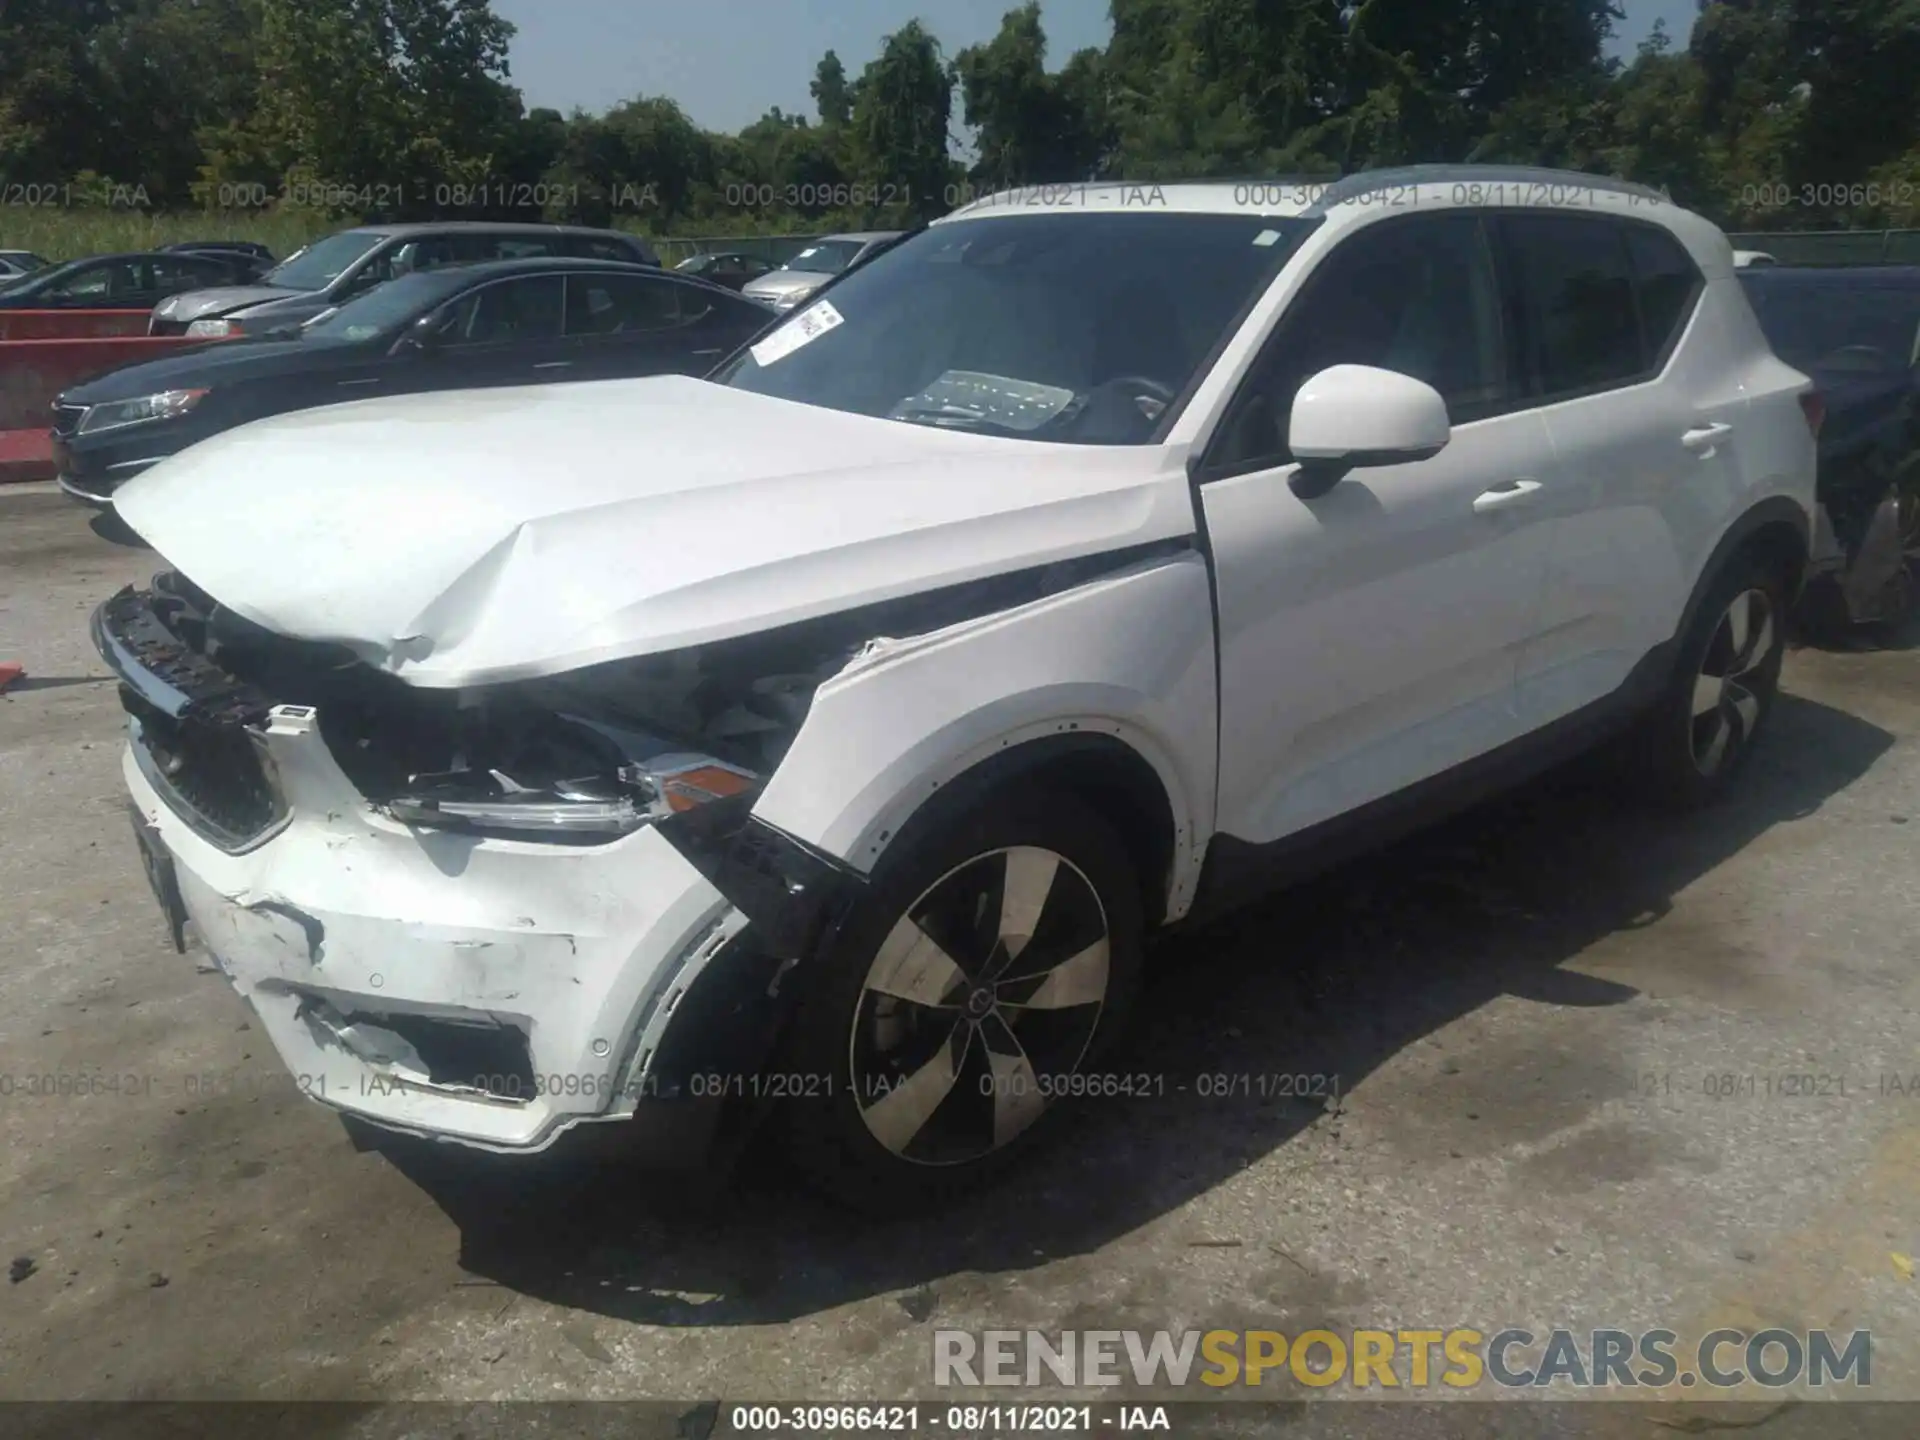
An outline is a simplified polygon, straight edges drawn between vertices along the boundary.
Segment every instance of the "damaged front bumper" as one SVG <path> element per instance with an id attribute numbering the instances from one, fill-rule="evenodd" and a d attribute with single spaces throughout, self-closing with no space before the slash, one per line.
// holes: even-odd
<path id="1" fill-rule="evenodd" d="M 640 829 L 604 845 L 578 846 L 488 837 L 405 825 L 368 802 L 336 760 L 311 706 L 272 704 L 176 644 L 139 597 L 122 593 L 95 616 L 95 643 L 121 679 L 132 720 L 123 770 L 139 823 L 170 864 L 170 880 L 193 933 L 250 1006 L 300 1088 L 314 1099 L 388 1129 L 498 1151 L 539 1151 L 584 1122 L 635 1121 L 635 1137 L 660 1136 L 666 1163 L 697 1164 L 770 1052 L 796 986 L 782 983 L 844 901 L 848 876 L 735 808 Z M 213 783 L 203 772 L 217 762 L 226 776 L 245 770 L 243 749 L 257 760 L 258 784 Z M 210 761 L 208 740 L 171 740 L 175 723 L 221 736 Z"/>

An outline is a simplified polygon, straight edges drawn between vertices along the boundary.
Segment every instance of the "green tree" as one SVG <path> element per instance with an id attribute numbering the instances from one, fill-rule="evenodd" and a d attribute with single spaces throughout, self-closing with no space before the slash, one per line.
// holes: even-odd
<path id="1" fill-rule="evenodd" d="M 1045 68 L 1046 42 L 1037 0 L 1005 14 L 998 34 L 989 43 L 965 48 L 955 57 L 953 69 L 964 103 L 964 121 L 977 129 L 978 160 L 972 170 L 975 180 L 993 185 L 1082 178 L 1099 162 L 1104 146 L 1095 110 L 1094 51 L 1074 57 L 1080 68 L 1072 74 L 1050 75 Z"/>
<path id="2" fill-rule="evenodd" d="M 884 39 L 879 57 L 866 66 L 855 87 L 851 123 L 857 169 L 855 177 L 860 183 L 903 191 L 911 197 L 907 207 L 917 216 L 932 217 L 949 208 L 945 201 L 954 177 L 949 148 L 953 82 L 936 40 L 918 21 L 912 21 Z"/>
<path id="3" fill-rule="evenodd" d="M 440 210 L 440 185 L 478 186 L 490 181 L 496 150 L 504 150 L 521 113 L 518 95 L 504 81 L 511 25 L 493 14 L 484 0 L 261 0 L 258 127 L 263 147 L 292 176 L 374 193 L 399 212 Z"/>
<path id="4" fill-rule="evenodd" d="M 844 66 L 835 52 L 829 49 L 817 65 L 815 76 L 810 85 L 810 93 L 816 104 L 818 116 L 824 126 L 843 129 L 850 121 L 852 112 L 852 97 Z"/>

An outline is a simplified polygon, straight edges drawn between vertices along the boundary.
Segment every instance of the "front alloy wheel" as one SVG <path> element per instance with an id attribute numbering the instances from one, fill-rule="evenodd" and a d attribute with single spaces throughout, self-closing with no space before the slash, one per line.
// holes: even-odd
<path id="1" fill-rule="evenodd" d="M 783 1068 L 811 1078 L 778 1127 L 792 1159 L 815 1183 L 859 1208 L 886 1215 L 952 1198 L 990 1179 L 1055 1126 L 1125 1023 L 1139 981 L 1142 920 L 1139 881 L 1125 846 L 1103 818 L 1073 795 L 1035 789 L 990 794 L 962 814 L 949 807 L 924 816 L 895 842 L 839 932 L 813 962 L 783 1053 Z"/>
<path id="2" fill-rule="evenodd" d="M 1067 858 L 1049 849 L 1019 845 L 979 856 L 938 879 L 908 907 L 873 958 L 853 1020 L 848 1051 L 849 1080 L 865 1129 L 890 1153 L 917 1164 L 949 1165 L 978 1160 L 1016 1139 L 1042 1115 L 1064 1078 L 1075 1071 L 1098 1026 L 1110 975 L 1108 921 L 1092 884 Z"/>
<path id="3" fill-rule="evenodd" d="M 1711 638 L 1694 681 L 1690 747 L 1694 765 L 1702 777 L 1711 781 L 1737 758 L 1757 729 L 1765 694 L 1777 669 L 1770 664 L 1780 640 L 1772 599 L 1763 588 L 1742 590 L 1725 609 Z"/>

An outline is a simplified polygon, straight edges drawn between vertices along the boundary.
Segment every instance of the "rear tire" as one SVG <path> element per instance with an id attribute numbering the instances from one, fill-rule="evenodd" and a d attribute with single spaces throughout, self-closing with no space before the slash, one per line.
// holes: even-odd
<path id="1" fill-rule="evenodd" d="M 783 1064 L 793 1078 L 783 1141 L 793 1162 L 814 1186 L 868 1214 L 891 1215 L 950 1200 L 988 1183 L 1060 1125 L 1087 1076 L 1124 1028 L 1139 985 L 1142 923 L 1138 881 L 1123 845 L 1097 813 L 1069 794 L 1009 791 L 990 796 L 975 809 L 898 841 L 837 938 L 821 956 L 791 1028 Z"/>
<path id="2" fill-rule="evenodd" d="M 1788 586 L 1778 568 L 1751 554 L 1736 556 L 1714 581 L 1680 647 L 1673 674 L 1659 701 L 1649 710 L 1630 739 L 1638 773 L 1656 799 L 1676 808 L 1693 808 L 1719 801 L 1734 785 L 1773 709 L 1785 652 Z"/>

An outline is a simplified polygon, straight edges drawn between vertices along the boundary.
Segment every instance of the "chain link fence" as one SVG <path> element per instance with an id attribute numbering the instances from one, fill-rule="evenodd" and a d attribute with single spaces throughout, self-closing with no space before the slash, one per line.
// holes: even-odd
<path id="1" fill-rule="evenodd" d="M 1840 266 L 1890 264 L 1920 264 L 1920 230 L 1861 230 L 1808 232 L 1756 232 L 1729 235 L 1734 248 L 1768 253 L 1782 264 L 1814 266 Z"/>

